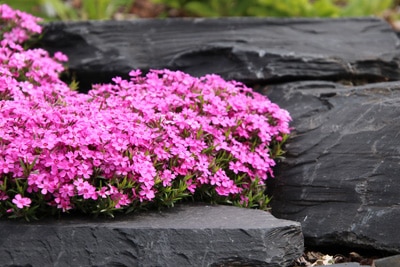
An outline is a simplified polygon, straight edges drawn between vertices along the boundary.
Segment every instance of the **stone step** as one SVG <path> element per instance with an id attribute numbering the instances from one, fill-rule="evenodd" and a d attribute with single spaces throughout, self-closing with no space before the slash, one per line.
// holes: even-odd
<path id="1" fill-rule="evenodd" d="M 11 221 L 0 221 L 0 234 L 1 238 L 0 257 L 2 266 L 172 266 L 239 266 L 284 266 L 288 266 L 303 253 L 303 237 L 299 223 L 275 218 L 268 212 L 228 206 L 213 206 L 201 204 L 181 205 L 159 212 L 149 212 L 120 216 L 115 219 L 87 219 L 81 218 L 39 221 L 30 223 Z"/>

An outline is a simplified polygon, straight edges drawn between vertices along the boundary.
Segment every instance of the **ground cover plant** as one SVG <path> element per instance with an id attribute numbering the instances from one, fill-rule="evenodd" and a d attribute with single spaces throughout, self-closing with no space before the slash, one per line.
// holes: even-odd
<path id="1" fill-rule="evenodd" d="M 265 180 L 273 175 L 274 161 L 282 155 L 282 145 L 290 132 L 288 112 L 239 82 L 224 80 L 220 77 L 212 74 L 197 78 L 179 71 L 155 70 L 143 74 L 138 70 L 131 70 L 129 81 L 116 77 L 108 84 L 97 84 L 86 94 L 79 94 L 58 78 L 68 57 L 59 52 L 52 55 L 40 48 L 30 49 L 22 46 L 31 36 L 40 33 L 39 19 L 3 4 L 0 8 L 1 29 L 0 70 L 0 217 L 32 219 L 51 214 L 60 214 L 74 211 L 97 215 L 102 214 L 113 216 L 116 211 L 131 212 L 140 208 L 170 206 L 183 199 L 190 199 L 266 209 L 269 199 L 265 193 Z"/>
<path id="2" fill-rule="evenodd" d="M 183 16 L 208 17 L 239 16 L 280 17 L 342 17 L 371 16 L 371 15 L 383 17 L 390 21 L 395 21 L 399 19 L 398 0 L 283 0 L 279 1 L 273 0 L 160 0 L 49 0 L 2 0 L 1 2 L 7 3 L 15 8 L 36 14 L 51 20 L 57 19 L 66 20 L 113 19 L 143 17 L 179 17 Z"/>

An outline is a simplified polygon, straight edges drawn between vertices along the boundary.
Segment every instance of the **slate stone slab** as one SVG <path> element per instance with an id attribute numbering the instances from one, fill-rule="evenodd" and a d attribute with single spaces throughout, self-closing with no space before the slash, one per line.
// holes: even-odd
<path id="1" fill-rule="evenodd" d="M 208 206 L 200 204 L 196 205 L 183 205 L 161 212 L 149 212 L 113 220 L 98 220 L 78 219 L 43 221 L 31 223 L 20 223 L 13 221 L 0 221 L 0 252 L 1 266 L 183 266 L 227 266 L 227 264 L 238 264 L 252 266 L 287 266 L 303 253 L 303 237 L 299 223 L 277 219 L 267 212 L 227 206 Z"/>
<path id="2" fill-rule="evenodd" d="M 291 83 L 267 88 L 263 91 L 270 99 L 289 111 L 293 118 L 294 133 L 286 148 L 288 152 L 286 161 L 281 166 L 277 179 L 270 183 L 275 186 L 272 212 L 277 217 L 301 222 L 306 243 L 316 245 L 346 246 L 400 252 L 400 233 L 399 229 L 400 209 L 400 82 L 381 83 L 355 87 L 345 87 L 337 84 L 321 81 Z"/>
<path id="3" fill-rule="evenodd" d="M 46 24 L 44 35 L 39 44 L 50 52 L 61 51 L 70 56 L 69 67 L 79 81 L 83 90 L 87 90 L 92 83 L 107 82 L 116 75 L 125 76 L 132 69 L 138 68 L 143 70 L 168 68 L 181 70 L 196 76 L 212 73 L 221 74 L 224 78 L 244 81 L 248 83 L 281 82 L 310 79 L 338 80 L 343 79 L 361 79 L 371 81 L 397 80 L 400 76 L 398 40 L 397 36 L 387 23 L 382 20 L 373 18 L 347 19 L 282 19 L 260 18 L 223 18 L 219 19 L 159 19 L 123 21 L 109 21 L 61 22 Z"/>
<path id="4" fill-rule="evenodd" d="M 360 265 L 359 263 L 350 262 L 348 263 L 344 263 L 336 264 L 328 265 L 331 267 L 368 267 L 364 265 Z"/>
<path id="5" fill-rule="evenodd" d="M 377 267 L 396 267 L 400 266 L 400 255 L 397 255 L 393 256 L 380 259 L 378 259 L 374 261 L 374 266 Z"/>

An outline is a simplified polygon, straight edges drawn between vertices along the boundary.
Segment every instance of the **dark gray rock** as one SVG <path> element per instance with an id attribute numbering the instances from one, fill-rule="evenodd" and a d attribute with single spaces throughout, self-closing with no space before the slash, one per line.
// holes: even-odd
<path id="1" fill-rule="evenodd" d="M 287 266 L 303 253 L 303 239 L 300 224 L 275 218 L 268 212 L 225 206 L 207 206 L 198 204 L 178 206 L 172 209 L 161 212 L 148 212 L 113 220 L 97 220 L 93 221 L 86 219 L 53 220 L 30 223 L 22 223 L 7 221 L 0 221 L 0 252 L 1 266 L 183 266 L 227 266 L 228 263 L 252 266 Z"/>
<path id="2" fill-rule="evenodd" d="M 116 75 L 125 76 L 132 69 L 138 68 L 143 70 L 168 68 L 181 70 L 196 76 L 212 73 L 221 74 L 224 78 L 244 81 L 249 83 L 276 82 L 311 79 L 338 80 L 342 79 L 376 81 L 396 80 L 400 78 L 398 39 L 395 33 L 385 21 L 373 18 L 347 19 L 287 19 L 253 18 L 186 19 L 163 19 L 119 21 L 59 22 L 46 25 L 44 35 L 39 44 L 50 52 L 61 51 L 67 54 L 70 59 L 68 64 L 71 71 L 81 83 L 81 89 L 88 89 L 92 83 L 107 82 Z"/>
<path id="3" fill-rule="evenodd" d="M 329 267 L 368 267 L 371 265 L 361 265 L 358 263 L 351 262 L 347 263 L 342 263 L 329 265 Z"/>
<path id="4" fill-rule="evenodd" d="M 360 266 L 360 264 L 358 263 L 350 262 L 348 263 L 343 263 L 328 265 L 331 267 L 363 267 L 365 266 Z"/>
<path id="5" fill-rule="evenodd" d="M 397 255 L 393 256 L 380 259 L 378 259 L 374 261 L 374 266 L 377 267 L 399 267 L 400 265 L 400 255 Z"/>
<path id="6" fill-rule="evenodd" d="M 355 87 L 346 87 L 332 83 L 313 81 L 286 84 L 267 88 L 263 91 L 270 99 L 289 111 L 294 119 L 292 124 L 295 130 L 286 148 L 288 152 L 286 162 L 281 165 L 277 179 L 270 182 L 270 186 L 275 186 L 272 211 L 276 217 L 301 222 L 306 243 L 310 245 L 343 246 L 400 252 L 400 233 L 398 225 L 400 217 L 400 82 L 381 83 Z"/>

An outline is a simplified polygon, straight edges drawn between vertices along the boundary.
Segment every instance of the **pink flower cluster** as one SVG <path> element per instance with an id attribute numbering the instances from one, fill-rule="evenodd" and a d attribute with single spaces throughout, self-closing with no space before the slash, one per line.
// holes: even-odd
<path id="1" fill-rule="evenodd" d="M 143 77 L 138 70 L 130 72 L 130 81 L 116 77 L 111 84 L 94 85 L 89 94 L 80 94 L 71 90 L 57 77 L 64 70 L 60 62 L 67 60 L 63 54 L 57 52 L 52 58 L 42 49 L 23 50 L 20 45 L 29 35 L 40 32 L 37 20 L 29 15 L 11 9 L 5 5 L 0 5 L 0 16 L 5 30 L 7 23 L 12 23 L 11 31 L 3 34 L 0 51 L 0 212 L 17 212 L 23 209 L 48 207 L 60 211 L 80 209 L 86 212 L 108 212 L 116 209 L 140 206 L 149 203 L 167 203 L 168 198 L 174 201 L 186 196 L 206 191 L 210 194 L 245 205 L 253 184 L 262 185 L 267 178 L 273 176 L 272 168 L 275 164 L 271 151 L 273 144 L 280 144 L 289 131 L 290 115 L 260 94 L 254 92 L 239 82 L 227 82 L 215 74 L 196 78 L 182 72 L 165 70 L 152 70 Z M 12 33 L 18 28 L 18 39 Z"/>
<path id="2" fill-rule="evenodd" d="M 18 10 L 14 10 L 7 5 L 1 3 L 0 8 L 0 23 L 1 21 L 0 29 L 2 33 L 2 44 L 10 42 L 16 44 L 20 44 L 27 40 L 34 34 L 41 33 L 41 27 L 37 23 L 41 21 L 41 19 L 33 16 L 24 12 Z"/>

